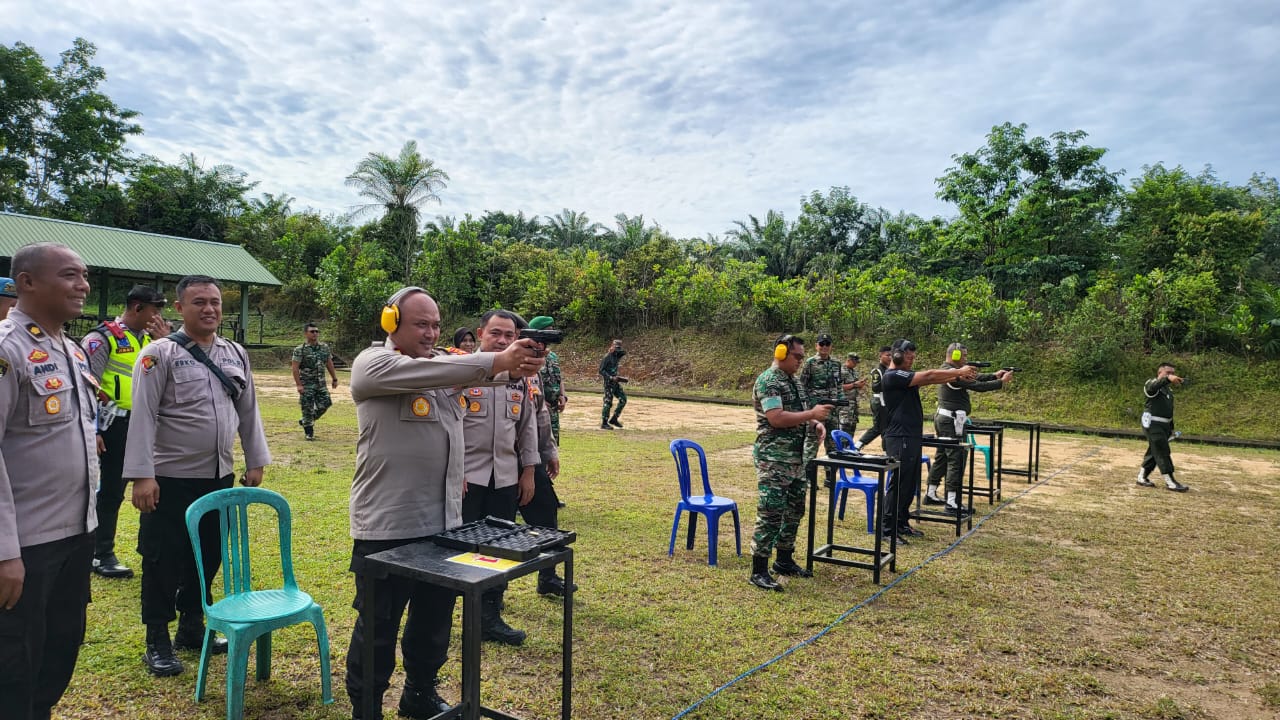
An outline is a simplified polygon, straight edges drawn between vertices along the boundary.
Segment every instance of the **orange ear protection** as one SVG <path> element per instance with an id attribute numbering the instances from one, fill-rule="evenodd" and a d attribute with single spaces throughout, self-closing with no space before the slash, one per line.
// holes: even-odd
<path id="1" fill-rule="evenodd" d="M 783 335 L 776 342 L 773 355 L 774 359 L 781 362 L 787 358 L 790 344 L 793 339 L 791 335 Z"/>
<path id="2" fill-rule="evenodd" d="M 414 292 L 419 292 L 426 294 L 425 290 L 416 286 L 409 286 L 399 290 L 390 297 L 382 310 L 380 318 L 380 327 L 390 335 L 398 329 L 401 317 L 399 307 L 399 303 L 408 295 Z"/>

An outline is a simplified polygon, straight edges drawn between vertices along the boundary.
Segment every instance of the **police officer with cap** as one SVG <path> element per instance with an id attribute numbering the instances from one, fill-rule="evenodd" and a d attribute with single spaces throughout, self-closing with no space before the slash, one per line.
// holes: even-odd
<path id="1" fill-rule="evenodd" d="M 0 319 L 4 319 L 12 308 L 16 305 L 17 299 L 17 286 L 13 279 L 6 277 L 0 277 Z"/>
<path id="2" fill-rule="evenodd" d="M 105 321 L 86 334 L 81 343 L 88 357 L 91 371 L 99 381 L 100 401 L 97 435 L 101 480 L 96 502 L 99 524 L 95 537 L 93 572 L 105 578 L 132 578 L 133 570 L 119 562 L 114 551 L 119 510 L 124 496 L 125 483 L 122 472 L 132 403 L 131 399 L 133 366 L 138 355 L 152 340 L 169 335 L 169 326 L 160 313 L 168 301 L 156 288 L 137 284 L 127 295 L 125 312 L 113 320 Z"/>

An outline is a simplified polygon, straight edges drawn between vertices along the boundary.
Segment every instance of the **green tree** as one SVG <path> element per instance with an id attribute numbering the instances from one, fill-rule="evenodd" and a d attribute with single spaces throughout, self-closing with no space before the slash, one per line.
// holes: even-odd
<path id="1" fill-rule="evenodd" d="M 580 213 L 566 208 L 554 216 L 548 216 L 544 234 L 551 247 L 566 250 L 579 247 L 589 248 L 596 247 L 598 238 L 603 229 L 600 224 L 591 222 L 586 213 Z"/>
<path id="2" fill-rule="evenodd" d="M 1089 271 L 1104 265 L 1102 251 L 1107 239 L 1107 224 L 1121 197 L 1117 174 L 1110 172 L 1100 163 L 1107 150 L 1082 144 L 1087 134 L 1081 130 L 1054 133 L 1048 138 L 1027 136 L 1027 126 L 1007 123 L 992 128 L 983 147 L 974 152 L 952 156 L 956 164 L 937 179 L 939 198 L 956 205 L 960 215 L 949 234 L 953 252 L 981 259 L 981 272 L 994 281 L 1003 296 L 1024 292 L 1073 272 Z"/>
<path id="3" fill-rule="evenodd" d="M 784 280 L 801 275 L 814 257 L 813 249 L 805 243 L 803 238 L 794 231 L 794 224 L 787 221 L 783 213 L 771 209 L 766 215 L 763 224 L 755 215 L 749 215 L 747 221 L 735 221 L 735 227 L 725 232 L 733 244 L 735 254 L 742 260 L 758 259 L 762 260 L 768 273 Z"/>
<path id="4" fill-rule="evenodd" d="M 130 227 L 136 230 L 218 242 L 229 242 L 228 231 L 234 220 L 250 208 L 246 196 L 258 183 L 247 181 L 245 174 L 229 165 L 221 164 L 208 169 L 192 154 L 184 154 L 177 165 L 169 165 L 151 157 L 143 157 L 129 183 L 126 194 L 131 210 Z"/>
<path id="5" fill-rule="evenodd" d="M 0 205 L 7 209 L 56 214 L 68 197 L 80 192 L 82 206 L 95 196 L 90 190 L 109 187 L 130 163 L 123 148 L 129 136 L 141 133 L 141 128 L 132 121 L 139 113 L 119 106 L 98 89 L 107 76 L 104 69 L 91 63 L 97 48 L 82 38 L 76 38 L 71 48 L 61 53 L 59 63 L 50 71 L 35 50 L 19 42 L 11 48 L 0 46 L 0 137 Z"/>
<path id="6" fill-rule="evenodd" d="M 439 192 L 445 189 L 450 178 L 445 171 L 435 166 L 434 161 L 420 154 L 416 141 L 405 142 L 397 158 L 378 152 L 370 153 L 346 179 L 346 184 L 357 189 L 360 196 L 374 201 L 357 208 L 357 214 L 374 211 L 380 208 L 384 210 L 383 222 L 396 240 L 393 253 L 403 271 L 401 281 L 408 282 L 421 247 L 419 232 L 420 207 L 431 201 L 440 202 Z"/>

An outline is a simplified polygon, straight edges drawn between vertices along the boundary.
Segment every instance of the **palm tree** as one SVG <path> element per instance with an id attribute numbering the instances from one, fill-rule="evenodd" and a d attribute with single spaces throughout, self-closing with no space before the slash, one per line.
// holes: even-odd
<path id="1" fill-rule="evenodd" d="M 446 187 L 449 176 L 429 158 L 424 157 L 419 153 L 416 141 L 409 140 L 402 148 L 397 158 L 381 153 L 370 153 L 345 180 L 347 185 L 358 189 L 360 195 L 374 201 L 356 208 L 354 214 L 368 213 L 382 207 L 385 211 L 383 222 L 399 242 L 397 253 L 404 264 L 403 282 L 409 283 L 413 264 L 419 252 L 419 207 L 430 201 L 440 202 L 439 192 Z"/>
<path id="2" fill-rule="evenodd" d="M 581 213 L 565 208 L 558 215 L 546 217 L 548 223 L 544 231 L 554 247 L 565 250 L 580 246 L 590 247 L 594 245 L 602 228 L 600 224 L 590 222 L 586 213 Z"/>

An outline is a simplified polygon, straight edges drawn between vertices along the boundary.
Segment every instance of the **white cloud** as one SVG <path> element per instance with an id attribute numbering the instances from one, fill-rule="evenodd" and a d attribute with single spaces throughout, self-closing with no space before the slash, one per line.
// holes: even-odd
<path id="1" fill-rule="evenodd" d="M 735 220 L 776 208 L 794 216 L 802 194 L 846 184 L 865 202 L 927 215 L 950 212 L 934 198 L 934 179 L 950 165 L 951 155 L 976 149 L 993 124 L 1027 122 L 1035 135 L 1084 128 L 1091 143 L 1112 149 L 1103 162 L 1134 177 L 1144 163 L 1214 165 L 1223 178 L 1242 183 L 1252 171 L 1278 172 L 1280 8 L 1272 2 L 1114 3 L 1100 1 L 828 3 L 482 2 L 457 3 L 229 2 L 225 3 L 2 1 L 11 35 L 53 57 L 79 35 L 97 44 L 112 98 L 141 112 L 146 133 L 131 146 L 173 162 L 183 152 L 245 170 L 262 191 L 293 194 L 299 206 L 342 212 L 359 201 L 342 180 L 371 150 L 392 153 L 411 138 L 453 178 L 438 212 L 452 215 L 489 210 L 550 214 L 568 206 L 608 223 L 615 213 L 641 214 L 683 237 L 723 232 Z"/>

